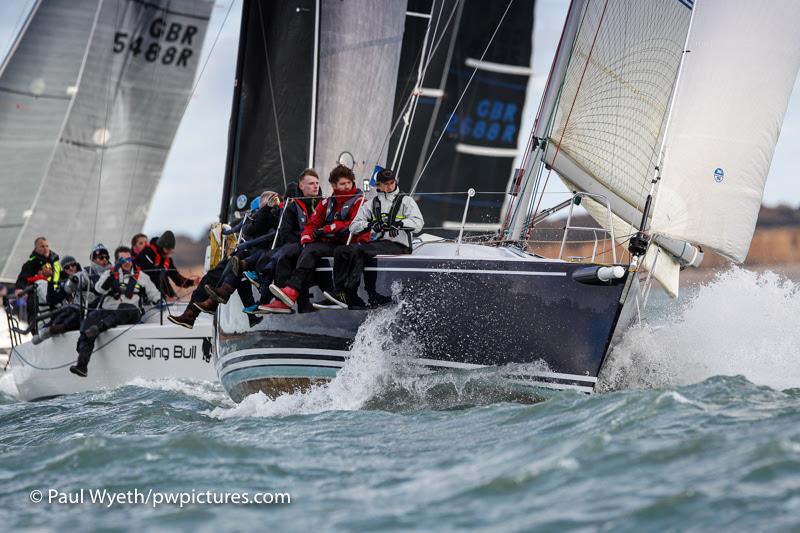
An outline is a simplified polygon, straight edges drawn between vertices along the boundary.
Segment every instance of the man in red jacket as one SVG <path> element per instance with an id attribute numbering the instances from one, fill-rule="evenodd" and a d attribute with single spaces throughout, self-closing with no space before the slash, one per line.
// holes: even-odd
<path id="1" fill-rule="evenodd" d="M 294 257 L 287 255 L 280 259 L 275 268 L 275 282 L 269 286 L 270 292 L 277 298 L 272 303 L 258 307 L 262 311 L 276 313 L 292 313 L 292 308 L 309 284 L 319 259 L 328 256 L 332 257 L 337 247 L 347 244 L 350 224 L 355 217 L 364 199 L 362 191 L 356 188 L 354 175 L 351 169 L 343 165 L 339 165 L 332 170 L 329 177 L 334 193 L 319 204 L 306 224 L 300 240 L 302 251 L 294 264 Z M 369 240 L 369 232 L 353 238 L 357 242 Z"/>

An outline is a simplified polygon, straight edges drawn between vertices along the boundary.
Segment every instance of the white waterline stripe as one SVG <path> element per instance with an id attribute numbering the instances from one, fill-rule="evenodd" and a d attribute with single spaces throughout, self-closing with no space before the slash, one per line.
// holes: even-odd
<path id="1" fill-rule="evenodd" d="M 455 148 L 456 152 L 473 155 L 491 157 L 503 157 L 512 158 L 517 156 L 518 150 L 514 148 L 499 148 L 466 144 L 464 143 L 457 143 Z"/>
<path id="2" fill-rule="evenodd" d="M 588 387 L 575 385 L 533 381 L 531 380 L 509 380 L 509 382 L 530 387 L 539 387 L 560 390 L 576 390 L 582 392 L 590 393 L 593 392 L 592 387 Z"/>
<path id="3" fill-rule="evenodd" d="M 351 355 L 350 351 L 343 350 L 304 348 L 266 348 L 260 349 L 256 348 L 233 352 L 224 356 L 217 361 L 217 367 L 232 359 L 248 355 L 269 354 L 297 355 L 301 354 L 316 355 L 329 355 L 338 356 L 348 359 Z M 425 358 L 409 358 L 412 363 L 428 366 L 462 369 L 473 369 L 490 368 L 493 366 L 453 361 L 448 361 Z M 598 378 L 589 376 L 542 371 L 536 371 L 526 372 L 522 370 L 514 373 L 519 376 L 527 376 L 596 383 Z M 319 361 L 340 364 L 336 361 L 329 361 L 305 359 L 292 359 L 298 362 Z M 259 360 L 250 360 L 245 363 L 257 363 Z M 237 365 L 242 363 L 234 363 Z"/>
<path id="4" fill-rule="evenodd" d="M 342 367 L 342 362 L 322 360 L 300 359 L 270 359 L 266 360 L 245 361 L 228 366 L 218 372 L 221 377 L 226 375 L 231 372 L 245 368 L 258 367 L 283 366 L 314 367 L 325 367 L 338 369 Z"/>
<path id="5" fill-rule="evenodd" d="M 533 72 L 532 68 L 526 66 L 505 64 L 493 62 L 483 61 L 473 58 L 467 58 L 464 64 L 468 67 L 489 72 L 525 76 L 531 76 Z"/>
<path id="6" fill-rule="evenodd" d="M 393 267 L 367 267 L 363 270 L 369 271 L 382 272 L 422 272 L 445 273 L 480 274 L 514 275 L 533 276 L 541 276 L 562 277 L 567 275 L 566 272 L 538 272 L 516 271 L 483 270 L 465 269 L 436 269 Z M 330 272 L 334 269 L 331 267 L 320 267 L 315 269 L 318 272 Z"/>

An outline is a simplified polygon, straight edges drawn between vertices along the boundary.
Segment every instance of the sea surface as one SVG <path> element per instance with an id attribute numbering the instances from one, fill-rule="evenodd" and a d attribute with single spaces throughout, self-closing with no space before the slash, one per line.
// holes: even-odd
<path id="1" fill-rule="evenodd" d="M 258 394 L 234 405 L 217 384 L 172 381 L 134 382 L 117 390 L 86 393 L 35 403 L 17 402 L 10 376 L 0 377 L 0 529 L 10 530 L 375 531 L 421 530 L 426 531 L 800 531 L 800 285 L 776 275 L 735 269 L 687 290 L 677 302 L 654 293 L 640 325 L 633 328 L 613 355 L 595 395 L 559 391 L 530 397 L 505 381 L 503 372 L 422 374 L 387 356 L 386 342 L 375 342 L 385 328 L 379 316 L 367 323 L 356 344 L 357 355 L 330 385 L 272 401 Z M 253 504 L 141 503 L 145 493 L 188 499 L 206 491 L 217 493 L 288 494 L 291 503 Z M 89 491 L 97 489 L 123 495 L 117 503 L 91 503 Z M 42 502 L 31 502 L 31 491 L 42 491 Z M 79 497 L 83 488 L 83 503 L 58 503 Z"/>

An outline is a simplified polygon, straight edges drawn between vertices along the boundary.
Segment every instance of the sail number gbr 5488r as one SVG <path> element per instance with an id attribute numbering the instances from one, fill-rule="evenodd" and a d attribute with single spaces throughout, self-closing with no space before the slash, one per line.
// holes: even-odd
<path id="1" fill-rule="evenodd" d="M 174 65 L 178 67 L 187 67 L 189 58 L 193 55 L 193 37 L 198 33 L 198 28 L 193 25 L 186 25 L 176 22 L 167 23 L 163 18 L 158 18 L 153 21 L 145 34 L 133 36 L 126 32 L 119 31 L 115 33 L 113 48 L 114 53 L 122 53 L 128 50 L 132 56 L 136 57 L 142 54 L 145 60 L 149 62 L 159 61 L 165 65 Z"/>

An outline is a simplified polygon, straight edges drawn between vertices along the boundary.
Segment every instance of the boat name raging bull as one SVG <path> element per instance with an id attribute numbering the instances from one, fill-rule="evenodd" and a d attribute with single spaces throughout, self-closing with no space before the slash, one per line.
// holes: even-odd
<path id="1" fill-rule="evenodd" d="M 164 346 L 148 345 L 150 346 L 140 346 L 134 343 L 128 343 L 128 353 L 129 357 L 143 358 L 148 360 L 157 359 L 169 360 L 171 356 L 173 359 L 196 359 L 198 350 L 197 346 L 192 346 L 186 347 L 182 345 Z M 206 359 L 205 355 L 203 358 Z"/>

